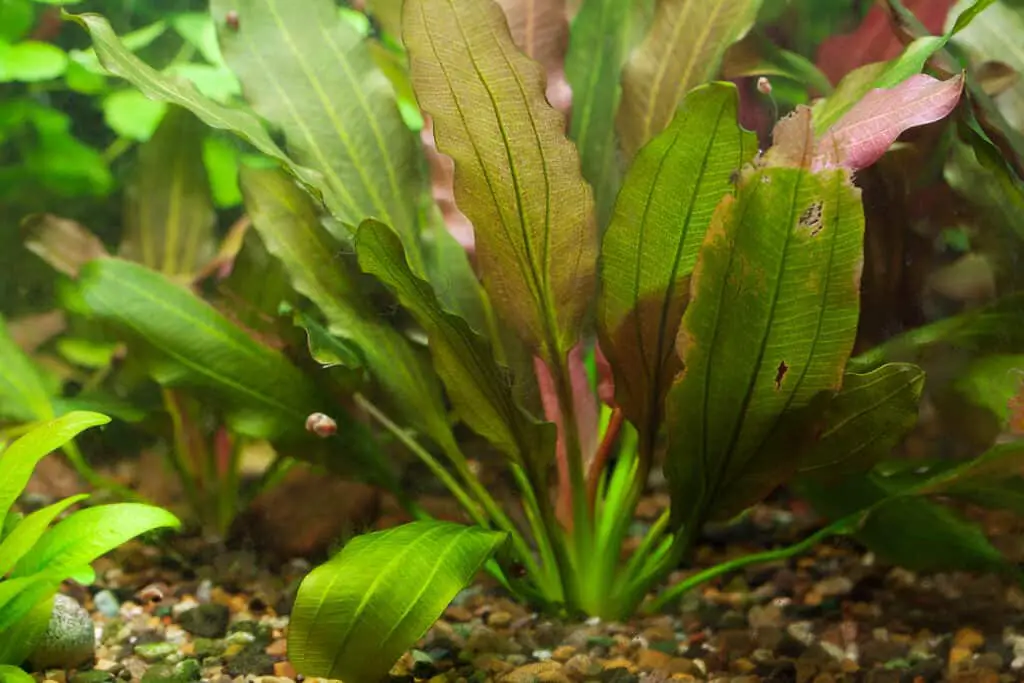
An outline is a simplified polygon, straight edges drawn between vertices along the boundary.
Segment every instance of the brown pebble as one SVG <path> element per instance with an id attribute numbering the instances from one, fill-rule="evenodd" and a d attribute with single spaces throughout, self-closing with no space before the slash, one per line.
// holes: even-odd
<path id="1" fill-rule="evenodd" d="M 646 671 L 664 671 L 672 658 L 669 654 L 656 650 L 645 649 L 640 651 L 636 659 L 636 663 L 639 668 Z"/>
<path id="2" fill-rule="evenodd" d="M 585 680 L 599 676 L 603 670 L 603 666 L 598 662 L 586 655 L 582 654 L 578 654 L 571 657 L 565 664 L 562 671 L 570 678 L 578 680 Z"/>
<path id="3" fill-rule="evenodd" d="M 509 612 L 503 611 L 498 611 L 490 614 L 487 619 L 487 624 L 493 628 L 507 628 L 512 621 L 512 616 Z"/>
<path id="4" fill-rule="evenodd" d="M 284 639 L 279 639 L 274 641 L 266 647 L 265 652 L 268 655 L 276 657 L 285 657 L 287 654 L 287 641 Z"/>
<path id="5" fill-rule="evenodd" d="M 460 606 L 451 606 L 446 609 L 444 614 L 446 619 L 458 623 L 463 623 L 471 621 L 473 617 L 472 613 L 464 607 Z"/>
<path id="6" fill-rule="evenodd" d="M 573 657 L 577 652 L 577 648 L 570 645 L 562 645 L 555 648 L 552 653 L 552 659 L 556 661 L 565 663 Z"/>
<path id="7" fill-rule="evenodd" d="M 985 641 L 983 634 L 976 630 L 969 627 L 965 627 L 958 630 L 954 636 L 953 645 L 955 647 L 963 648 L 972 652 L 984 645 Z"/>
<path id="8" fill-rule="evenodd" d="M 287 661 L 281 661 L 279 662 L 275 662 L 273 666 L 275 676 L 282 678 L 296 679 L 297 673 L 292 664 Z"/>
<path id="9" fill-rule="evenodd" d="M 635 673 L 637 669 L 636 665 L 631 661 L 624 658 L 619 657 L 605 660 L 599 660 L 606 671 L 616 669 L 624 669 L 631 673 Z"/>
<path id="10" fill-rule="evenodd" d="M 503 675 L 499 680 L 503 683 L 570 683 L 570 679 L 562 672 L 562 666 L 559 662 L 547 661 L 528 664 Z"/>

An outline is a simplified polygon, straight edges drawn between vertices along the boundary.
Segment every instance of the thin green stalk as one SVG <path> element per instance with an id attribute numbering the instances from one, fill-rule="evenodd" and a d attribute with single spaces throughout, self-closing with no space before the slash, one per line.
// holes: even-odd
<path id="1" fill-rule="evenodd" d="M 449 443 L 444 446 L 444 450 L 472 493 L 474 493 L 486 512 L 499 528 L 509 534 L 512 543 L 528 571 L 535 575 L 539 575 L 540 569 L 530 549 L 520 531 L 476 477 L 468 468 L 465 457 L 452 438 Z"/>
<path id="2" fill-rule="evenodd" d="M 554 602 L 564 602 L 564 596 L 558 562 L 548 533 L 543 522 L 543 514 L 541 510 L 534 490 L 524 470 L 519 465 L 512 463 L 511 469 L 522 494 L 523 508 L 534 537 L 542 563 L 544 592 Z"/>
<path id="3" fill-rule="evenodd" d="M 642 574 L 642 570 L 647 564 L 648 558 L 652 557 L 651 552 L 656 543 L 661 540 L 670 520 L 670 510 L 665 510 L 648 530 L 640 544 L 631 556 L 620 576 L 627 583 Z"/>
<path id="4" fill-rule="evenodd" d="M 362 394 L 356 393 L 353 398 L 357 404 L 401 442 L 429 468 L 448 489 L 464 508 L 476 524 L 485 527 L 490 526 L 481 514 L 479 509 L 466 492 L 444 467 L 425 449 Z"/>
<path id="5" fill-rule="evenodd" d="M 725 574 L 750 565 L 781 560 L 805 553 L 829 536 L 850 534 L 854 529 L 855 522 L 862 517 L 861 513 L 841 519 L 821 529 L 798 543 L 779 549 L 752 554 L 722 563 L 704 570 L 668 588 L 659 596 L 645 606 L 644 611 L 651 613 L 656 612 L 683 594 L 701 584 Z"/>

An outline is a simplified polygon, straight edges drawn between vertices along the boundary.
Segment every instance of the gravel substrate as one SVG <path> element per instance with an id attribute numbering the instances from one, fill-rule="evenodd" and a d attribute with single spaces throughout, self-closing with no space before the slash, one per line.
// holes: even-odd
<path id="1" fill-rule="evenodd" d="M 787 682 L 820 683 L 864 681 L 870 683 L 1007 683 L 1024 680 L 1024 591 L 997 577 L 960 574 L 917 575 L 884 564 L 848 540 L 818 546 L 813 554 L 770 566 L 751 567 L 693 592 L 666 613 L 622 623 L 588 622 L 563 623 L 531 612 L 482 581 L 460 595 L 415 649 L 404 656 L 391 671 L 392 683 L 459 681 L 633 683 L 639 681 Z M 255 680 L 274 683 L 300 679 L 285 656 L 290 600 L 309 563 L 297 560 L 270 569 L 252 553 L 213 547 L 183 538 L 172 552 L 136 544 L 97 564 L 99 585 L 91 589 L 69 587 L 69 593 L 89 609 L 95 621 L 98 645 L 93 669 L 75 672 L 48 671 L 38 679 L 87 683 L 114 681 L 236 683 Z M 696 556 L 701 567 L 806 532 L 790 513 L 765 509 L 745 528 L 713 531 Z M 1020 531 L 1000 517 L 990 524 L 1009 546 L 1015 545 Z"/>

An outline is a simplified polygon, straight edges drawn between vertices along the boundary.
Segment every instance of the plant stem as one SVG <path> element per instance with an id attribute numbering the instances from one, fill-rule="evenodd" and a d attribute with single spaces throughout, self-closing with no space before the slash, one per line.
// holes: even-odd
<path id="1" fill-rule="evenodd" d="M 593 513 L 600 480 L 623 423 L 623 414 L 621 408 L 617 407 L 613 410 L 610 420 L 602 438 L 601 443 L 590 466 L 587 478 L 587 497 L 589 509 Z"/>
<path id="2" fill-rule="evenodd" d="M 386 429 L 390 432 L 428 467 L 448 489 L 464 508 L 476 524 L 485 527 L 490 526 L 481 514 L 479 508 L 455 479 L 432 455 L 362 394 L 356 393 L 353 400 L 358 405 Z"/>
<path id="3" fill-rule="evenodd" d="M 532 485 L 523 468 L 513 462 L 511 469 L 518 485 L 522 493 L 523 509 L 531 528 L 541 560 L 543 574 L 538 580 L 542 580 L 542 590 L 551 602 L 563 602 L 564 598 L 558 562 L 548 533 L 543 522 L 543 513 Z"/>
<path id="4" fill-rule="evenodd" d="M 670 587 L 646 606 L 643 610 L 649 613 L 657 612 L 666 605 L 688 591 L 703 583 L 722 575 L 749 565 L 775 561 L 788 558 L 805 553 L 829 536 L 850 534 L 853 530 L 850 516 L 839 520 L 821 529 L 798 543 L 782 548 L 748 555 L 721 563 L 697 573 Z M 859 513 L 856 518 L 861 518 Z"/>

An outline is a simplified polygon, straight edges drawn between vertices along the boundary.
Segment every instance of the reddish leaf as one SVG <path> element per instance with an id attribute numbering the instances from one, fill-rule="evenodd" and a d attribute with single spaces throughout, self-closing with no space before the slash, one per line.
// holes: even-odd
<path id="1" fill-rule="evenodd" d="M 595 395 L 591 390 L 583 357 L 583 346 L 578 344 L 568 355 L 568 365 L 573 394 L 572 398 L 580 441 L 580 447 L 585 467 L 597 452 L 599 411 Z M 556 457 L 560 490 L 557 514 L 568 525 L 571 519 L 571 484 L 565 446 L 563 421 L 555 385 L 548 366 L 540 357 L 534 357 L 534 365 L 545 418 L 557 426 Z"/>
<path id="2" fill-rule="evenodd" d="M 514 42 L 522 52 L 544 66 L 548 79 L 546 93 L 549 103 L 564 114 L 571 104 L 571 92 L 566 81 L 563 65 L 568 45 L 569 29 L 565 0 L 497 0 L 505 13 Z"/>
<path id="3" fill-rule="evenodd" d="M 896 57 L 904 48 L 894 30 L 886 10 L 881 5 L 875 5 L 870 10 L 859 27 L 852 33 L 834 36 L 827 39 L 820 46 L 817 57 L 817 65 L 833 84 L 837 84 L 843 76 L 857 67 L 874 62 L 885 61 Z M 933 34 L 940 34 L 950 9 L 957 0 L 904 0 L 905 7 L 916 15 L 923 25 Z"/>
<path id="4" fill-rule="evenodd" d="M 954 109 L 958 102 L 963 88 L 963 76 L 959 75 L 943 82 L 927 75 L 918 74 L 890 89 L 877 89 L 870 92 L 843 116 L 819 141 L 812 166 L 815 170 L 828 167 L 841 166 L 854 170 L 869 166 L 879 159 L 904 131 L 943 119 Z"/>

